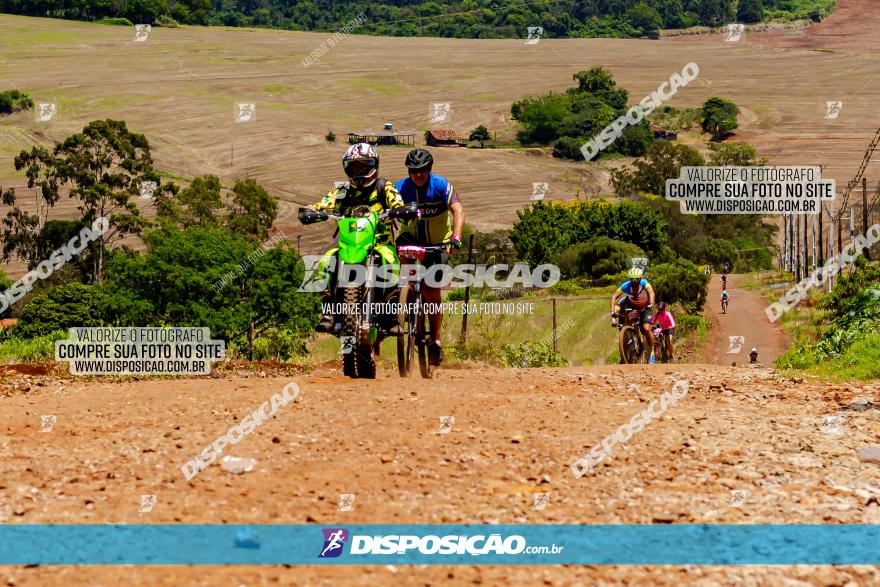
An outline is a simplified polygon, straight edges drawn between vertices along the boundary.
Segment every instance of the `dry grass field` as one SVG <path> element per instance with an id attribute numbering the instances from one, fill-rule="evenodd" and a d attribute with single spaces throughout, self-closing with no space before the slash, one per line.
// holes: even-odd
<path id="1" fill-rule="evenodd" d="M 31 112 L 0 118 L 0 186 L 25 188 L 25 177 L 14 170 L 13 157 L 21 149 L 62 139 L 96 118 L 117 118 L 149 137 L 158 169 L 183 179 L 212 172 L 228 183 L 239 177 L 253 176 L 285 201 L 300 204 L 316 201 L 342 175 L 340 161 L 347 130 L 378 129 L 387 121 L 423 134 L 432 102 L 451 103 L 451 127 L 464 132 L 483 122 L 502 139 L 512 139 L 515 129 L 509 114 L 510 102 L 522 96 L 570 87 L 572 73 L 598 64 L 610 69 L 635 102 L 691 60 L 700 66 L 700 77 L 673 97 L 673 106 L 694 107 L 715 94 L 733 99 L 743 109 L 737 138 L 753 143 L 775 164 L 828 164 L 827 174 L 842 182 L 853 176 L 871 135 L 880 122 L 875 106 L 880 98 L 880 62 L 865 43 L 855 44 L 860 53 L 840 49 L 840 37 L 872 27 L 870 11 L 859 21 L 847 5 L 861 6 L 862 0 L 842 1 L 840 24 L 829 18 L 809 44 L 810 31 L 748 35 L 742 43 L 725 42 L 723 35 L 661 40 L 544 40 L 533 46 L 518 40 L 465 40 L 347 36 L 309 68 L 300 62 L 330 36 L 326 34 L 197 27 L 154 28 L 146 42 L 134 42 L 131 28 L 0 15 L 0 69 L 3 87 L 26 89 L 37 101 L 57 103 L 59 110 L 53 122 L 37 123 Z M 567 199 L 606 184 L 609 169 L 621 161 L 587 165 L 556 160 L 534 149 L 439 149 L 436 170 L 452 179 L 467 206 L 469 222 L 484 230 L 509 226 L 531 195 L 531 182 L 549 181 L 550 197 Z M 397 179 L 403 172 L 404 146 L 380 148 L 383 175 Z M 234 120 L 235 102 L 256 103 L 256 121 L 236 124 Z M 329 236 L 329 226 L 311 229 L 304 242 L 309 250 Z M 841 100 L 845 106 L 838 120 L 824 119 L 826 100 Z M 285 205 L 278 223 L 298 232 L 294 205 Z M 53 217 L 70 217 L 73 208 L 68 202 L 53 212 Z M 340 137 L 334 144 L 323 139 L 329 127 Z M 823 39 L 833 42 L 835 50 L 821 49 Z M 775 48 L 787 44 L 811 48 Z"/>

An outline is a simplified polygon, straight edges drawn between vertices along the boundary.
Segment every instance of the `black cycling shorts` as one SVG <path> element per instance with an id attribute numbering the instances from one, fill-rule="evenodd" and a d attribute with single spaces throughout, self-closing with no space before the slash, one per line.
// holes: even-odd
<path id="1" fill-rule="evenodd" d="M 653 319 L 652 308 L 649 304 L 643 308 L 638 308 L 632 305 L 629 298 L 625 296 L 622 300 L 618 301 L 618 305 L 620 306 L 622 313 L 629 309 L 633 309 L 639 311 L 640 320 L 640 324 L 651 324 Z"/>

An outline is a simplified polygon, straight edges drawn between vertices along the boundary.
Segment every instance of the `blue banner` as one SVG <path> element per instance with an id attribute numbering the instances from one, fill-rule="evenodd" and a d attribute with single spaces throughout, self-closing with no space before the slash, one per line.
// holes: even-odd
<path id="1" fill-rule="evenodd" d="M 111 564 L 163 565 L 178 564 L 536 564 L 774 564 L 880 564 L 880 525 L 413 525 L 189 525 L 181 524 L 57 525 L 13 524 L 0 526 L 0 564 Z"/>

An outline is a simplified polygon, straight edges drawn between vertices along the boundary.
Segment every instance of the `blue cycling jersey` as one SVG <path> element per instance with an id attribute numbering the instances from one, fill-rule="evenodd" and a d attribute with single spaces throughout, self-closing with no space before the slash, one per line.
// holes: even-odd
<path id="1" fill-rule="evenodd" d="M 643 307 L 648 305 L 651 300 L 646 288 L 649 284 L 648 280 L 643 277 L 640 281 L 639 293 L 634 297 L 632 294 L 631 282 L 628 280 L 622 284 L 619 289 L 625 293 L 632 304 L 636 307 Z"/>
<path id="2" fill-rule="evenodd" d="M 406 204 L 415 203 L 421 211 L 421 218 L 413 223 L 405 224 L 402 228 L 402 232 L 413 235 L 418 243 L 427 244 L 435 244 L 447 241 L 452 235 L 452 219 L 449 210 L 449 206 L 459 201 L 458 197 L 452 185 L 445 177 L 431 173 L 427 183 L 423 188 L 417 188 L 409 177 L 396 181 L 395 186 Z"/>

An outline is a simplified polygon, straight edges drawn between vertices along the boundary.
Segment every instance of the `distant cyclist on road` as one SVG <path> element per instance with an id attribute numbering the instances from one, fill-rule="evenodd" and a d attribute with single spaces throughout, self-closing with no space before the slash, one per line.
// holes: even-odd
<path id="1" fill-rule="evenodd" d="M 433 158 L 429 150 L 418 148 L 408 152 L 405 162 L 409 177 L 400 180 L 394 185 L 406 204 L 415 203 L 421 213 L 419 219 L 403 226 L 398 239 L 398 244 L 434 245 L 448 243 L 455 248 L 460 248 L 465 219 L 464 208 L 452 184 L 443 176 L 432 173 Z M 442 314 L 439 310 L 442 299 L 440 289 L 423 284 L 422 294 L 430 310 L 428 315 L 432 342 L 428 349 L 430 363 L 436 366 L 441 364 L 445 358 L 441 344 Z M 423 262 L 427 270 L 433 265 L 448 263 L 448 253 L 430 253 Z"/>
<path id="2" fill-rule="evenodd" d="M 648 341 L 648 346 L 651 350 L 649 364 L 656 364 L 653 333 L 651 329 L 653 304 L 655 299 L 655 292 L 647 279 L 640 277 L 642 271 L 635 269 L 630 272 L 630 278 L 619 287 L 612 296 L 611 301 L 612 325 L 617 326 L 616 319 L 620 312 L 630 308 L 638 310 L 640 319 L 640 323 Z M 618 298 L 622 298 L 619 305 L 617 304 Z"/>
<path id="3" fill-rule="evenodd" d="M 721 294 L 721 299 L 722 309 L 724 313 L 726 313 L 726 309 L 729 302 L 729 295 L 725 288 Z"/>
<path id="4" fill-rule="evenodd" d="M 673 338 L 675 334 L 675 321 L 673 315 L 667 308 L 665 302 L 662 301 L 658 303 L 658 311 L 652 320 L 652 325 L 658 324 L 661 329 L 661 336 L 665 336 L 668 353 L 668 359 L 671 363 L 674 359 Z M 656 344 L 659 348 L 659 341 L 656 341 Z"/>

